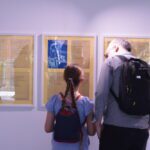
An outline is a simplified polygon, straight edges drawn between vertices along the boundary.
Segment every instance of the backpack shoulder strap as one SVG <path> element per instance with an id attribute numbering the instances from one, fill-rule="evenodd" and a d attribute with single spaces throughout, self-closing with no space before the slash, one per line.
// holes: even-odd
<path id="1" fill-rule="evenodd" d="M 127 62 L 129 59 L 122 55 L 117 55 L 118 58 L 123 62 Z M 115 98 L 118 103 L 119 101 L 119 97 L 117 97 L 117 96 L 113 90 L 114 89 L 110 88 L 110 92 L 114 98 Z"/>
<path id="2" fill-rule="evenodd" d="M 62 92 L 59 93 L 62 99 L 64 98 L 64 96 Z"/>
<path id="3" fill-rule="evenodd" d="M 64 95 L 61 91 L 60 93 L 59 93 L 62 99 L 62 107 L 64 107 L 66 102 Z"/>
<path id="4" fill-rule="evenodd" d="M 79 94 L 75 99 L 71 99 L 72 103 L 72 106 L 76 108 L 77 108 L 76 103 L 76 102 L 80 97 L 82 95 Z"/>
<path id="5" fill-rule="evenodd" d="M 66 100 L 63 93 L 61 92 L 59 93 L 62 99 L 62 105 L 63 107 L 66 102 Z M 75 99 L 76 102 L 81 96 L 81 94 L 79 94 Z M 75 105 L 77 104 L 75 103 L 74 101 Z"/>
<path id="6" fill-rule="evenodd" d="M 116 100 L 118 103 L 119 101 L 119 96 L 118 98 L 112 89 L 111 87 L 110 90 L 110 91 L 113 96 Z"/>
<path id="7" fill-rule="evenodd" d="M 74 99 L 77 100 L 82 96 L 80 94 Z"/>

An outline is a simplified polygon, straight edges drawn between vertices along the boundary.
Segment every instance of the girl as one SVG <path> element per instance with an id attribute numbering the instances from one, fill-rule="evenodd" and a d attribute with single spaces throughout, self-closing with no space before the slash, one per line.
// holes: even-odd
<path id="1" fill-rule="evenodd" d="M 66 87 L 64 98 L 67 103 L 74 103 L 73 98 L 75 101 L 76 99 L 75 104 L 77 108 L 81 124 L 83 124 L 85 121 L 85 125 L 83 126 L 82 127 L 82 139 L 79 141 L 75 143 L 71 143 L 57 142 L 53 137 L 52 142 L 52 146 L 53 150 L 88 150 L 89 144 L 89 139 L 88 135 L 89 135 L 93 136 L 95 133 L 95 124 L 93 121 L 93 105 L 88 97 L 81 95 L 79 91 L 79 87 L 80 87 L 83 80 L 84 80 L 84 76 L 83 72 L 79 66 L 75 65 L 69 65 L 65 68 L 64 73 L 64 79 L 66 83 L 67 86 Z M 45 131 L 48 133 L 53 131 L 55 125 L 55 121 L 57 113 L 58 113 L 62 106 L 62 96 L 61 94 L 57 94 L 53 96 L 52 96 L 46 105 L 47 113 L 45 124 Z M 77 99 L 76 101 L 77 97 L 79 97 L 78 100 Z"/>

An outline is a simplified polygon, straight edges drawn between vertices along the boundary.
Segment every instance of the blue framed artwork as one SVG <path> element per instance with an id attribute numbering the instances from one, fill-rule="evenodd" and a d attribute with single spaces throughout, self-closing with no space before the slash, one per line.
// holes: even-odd
<path id="1" fill-rule="evenodd" d="M 48 68 L 65 68 L 67 64 L 67 40 L 48 40 Z"/>
<path id="2" fill-rule="evenodd" d="M 66 84 L 63 78 L 64 71 L 65 67 L 69 64 L 76 64 L 80 66 L 85 72 L 85 79 L 82 83 L 82 87 L 80 88 L 80 92 L 84 95 L 85 95 L 93 99 L 94 83 L 93 81 L 94 77 L 94 65 L 95 55 L 94 57 L 95 51 L 95 43 L 96 41 L 95 36 L 72 36 L 74 35 L 67 36 L 59 35 L 61 36 L 55 35 L 43 35 L 42 38 L 42 63 L 41 84 L 42 90 L 41 88 L 42 93 L 40 97 L 41 101 L 40 101 L 42 106 L 45 106 L 49 98 L 55 94 L 60 92 L 60 91 L 64 92 Z"/>

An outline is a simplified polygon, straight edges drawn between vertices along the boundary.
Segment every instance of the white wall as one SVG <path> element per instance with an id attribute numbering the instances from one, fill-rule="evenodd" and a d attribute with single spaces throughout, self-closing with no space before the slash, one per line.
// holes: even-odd
<path id="1" fill-rule="evenodd" d="M 124 1 L 118 0 L 107 0 L 103 1 L 99 0 L 54 0 L 56 1 L 48 0 L 0 0 L 0 33 L 20 33 L 20 34 L 24 33 L 35 34 L 37 39 L 41 33 L 58 34 L 79 34 L 83 35 L 88 34 L 94 34 L 98 35 L 98 59 L 97 72 L 99 72 L 100 65 L 103 60 L 103 36 L 107 35 L 138 36 L 150 37 L 150 0 L 128 0 Z M 48 134 L 44 133 L 43 129 L 45 117 L 45 111 L 39 111 L 37 108 L 37 102 L 38 98 L 37 94 L 37 90 L 35 90 L 35 97 L 34 95 L 35 107 L 32 109 L 5 109 L 0 108 L 0 150 L 50 150 L 51 146 L 50 142 L 51 136 Z M 98 149 L 98 142 L 96 136 L 91 139 L 91 144 L 90 149 L 94 150 Z M 37 44 L 36 52 L 41 50 L 36 40 L 35 46 Z M 36 82 L 34 86 L 38 85 Z"/>

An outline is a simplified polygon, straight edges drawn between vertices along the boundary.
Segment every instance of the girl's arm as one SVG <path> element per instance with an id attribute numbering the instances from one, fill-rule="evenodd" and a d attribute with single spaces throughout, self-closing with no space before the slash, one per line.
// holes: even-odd
<path id="1" fill-rule="evenodd" d="M 94 119 L 94 115 L 92 111 L 87 117 L 86 124 L 87 122 L 87 128 L 88 134 L 92 136 L 95 135 L 96 131 L 96 125 Z"/>
<path id="2" fill-rule="evenodd" d="M 51 112 L 47 112 L 45 124 L 45 132 L 47 132 L 48 133 L 53 131 L 54 122 L 55 118 L 53 113 Z"/>

